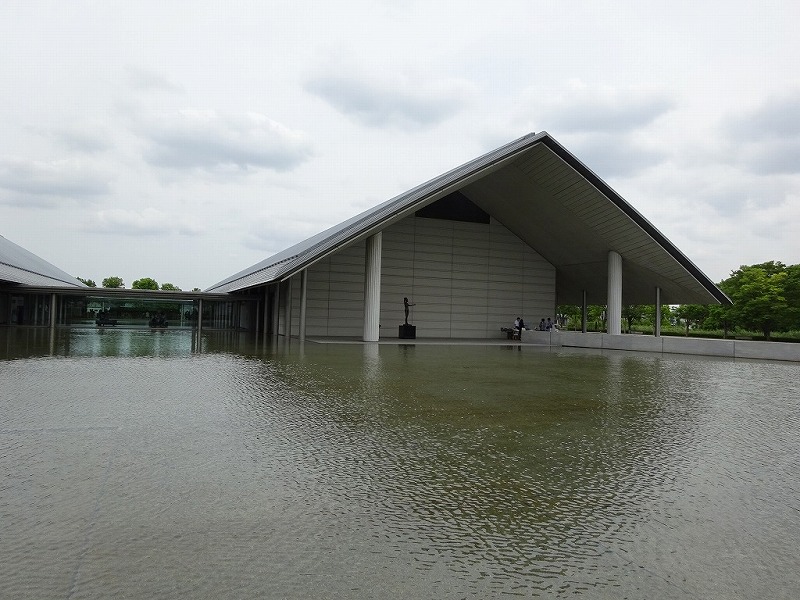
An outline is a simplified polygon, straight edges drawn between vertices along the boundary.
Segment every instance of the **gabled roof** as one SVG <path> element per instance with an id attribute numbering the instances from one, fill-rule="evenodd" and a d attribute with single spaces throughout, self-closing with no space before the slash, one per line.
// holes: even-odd
<path id="1" fill-rule="evenodd" d="M 454 169 L 252 266 L 210 287 L 207 291 L 234 292 L 286 279 L 341 248 L 365 238 L 445 196 L 457 191 L 493 217 L 540 254 L 556 268 L 557 298 L 559 303 L 580 303 L 585 289 L 590 304 L 605 304 L 607 292 L 607 257 L 610 250 L 616 250 L 623 258 L 623 303 L 628 304 L 648 304 L 654 301 L 656 287 L 661 287 L 663 303 L 731 303 L 727 296 L 654 226 L 595 174 L 546 132 L 527 135 Z"/>
<path id="2" fill-rule="evenodd" d="M 73 287 L 80 288 L 86 286 L 77 279 L 27 250 L 0 236 L 0 283 L 10 283 L 24 286 L 47 287 Z"/>

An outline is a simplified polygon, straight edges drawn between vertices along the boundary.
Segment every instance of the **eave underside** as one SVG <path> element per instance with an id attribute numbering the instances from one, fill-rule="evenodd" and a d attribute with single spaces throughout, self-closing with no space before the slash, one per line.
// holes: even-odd
<path id="1" fill-rule="evenodd" d="M 461 192 L 538 252 L 556 268 L 557 300 L 564 304 L 580 304 L 585 289 L 589 304 L 605 304 L 607 294 L 607 265 L 609 251 L 614 250 L 623 257 L 623 304 L 646 304 L 654 302 L 656 286 L 662 289 L 662 303 L 718 303 L 719 299 L 707 287 L 711 282 L 700 282 L 679 260 L 689 261 L 675 249 L 664 245 L 638 224 L 629 215 L 544 145 L 540 144 L 529 150 L 513 162 L 463 188 Z"/>

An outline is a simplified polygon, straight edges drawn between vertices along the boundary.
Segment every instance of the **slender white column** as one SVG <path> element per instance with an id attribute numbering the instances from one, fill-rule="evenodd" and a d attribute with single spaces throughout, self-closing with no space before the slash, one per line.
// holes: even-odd
<path id="1" fill-rule="evenodd" d="M 614 251 L 610 251 L 608 257 L 608 287 L 607 310 L 607 333 L 613 335 L 621 335 L 622 288 L 622 260 L 621 255 Z"/>
<path id="2" fill-rule="evenodd" d="M 588 315 L 587 294 L 586 290 L 582 290 L 582 333 L 587 333 L 588 329 Z"/>
<path id="3" fill-rule="evenodd" d="M 661 337 L 661 321 L 662 317 L 661 310 L 661 287 L 656 287 L 655 303 L 655 312 L 654 335 L 656 337 Z"/>
<path id="4" fill-rule="evenodd" d="M 365 272 L 364 305 L 364 328 L 363 341 L 379 341 L 380 309 L 381 259 L 382 247 L 382 233 L 379 232 L 366 240 Z"/>
<path id="5" fill-rule="evenodd" d="M 306 336 L 306 325 L 307 303 L 308 274 L 308 270 L 304 269 L 301 273 L 301 287 L 300 310 L 299 337 L 300 340 L 305 340 Z"/>

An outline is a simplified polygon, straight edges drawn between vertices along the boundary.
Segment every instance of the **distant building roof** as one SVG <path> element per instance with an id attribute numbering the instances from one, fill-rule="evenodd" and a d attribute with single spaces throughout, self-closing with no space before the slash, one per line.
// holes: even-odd
<path id="1" fill-rule="evenodd" d="M 661 288 L 663 303 L 731 303 L 726 295 L 656 228 L 594 173 L 546 132 L 524 136 L 410 190 L 264 260 L 211 286 L 207 291 L 235 292 L 286 279 L 343 247 L 364 239 L 448 195 L 457 191 L 502 224 L 556 267 L 556 291 L 559 304 L 580 304 L 584 289 L 591 304 L 605 304 L 607 292 L 607 259 L 610 249 L 620 253 L 623 259 L 623 303 L 644 304 L 653 302 L 655 286 Z"/>
<path id="2" fill-rule="evenodd" d="M 48 262 L 25 249 L 15 244 L 4 237 L 0 235 L 0 282 L 15 284 L 23 286 L 44 287 L 86 287 L 82 282 Z"/>

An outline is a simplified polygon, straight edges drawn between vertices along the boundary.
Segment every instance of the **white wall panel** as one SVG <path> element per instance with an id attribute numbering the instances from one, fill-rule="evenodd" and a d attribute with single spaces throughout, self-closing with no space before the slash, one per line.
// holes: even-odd
<path id="1" fill-rule="evenodd" d="M 381 338 L 396 337 L 404 318 L 403 296 L 417 305 L 412 307 L 409 322 L 417 327 L 417 337 L 501 337 L 500 328 L 510 326 L 516 316 L 522 316 L 531 327 L 542 318 L 555 317 L 555 269 L 496 220 L 486 224 L 409 217 L 383 230 L 381 297 Z M 357 243 L 315 264 L 309 270 L 307 316 L 307 335 L 359 337 L 363 334 L 363 302 L 365 255 L 365 243 Z M 293 287 L 294 300 L 299 307 L 299 284 Z M 295 322 L 299 310 L 292 313 Z M 298 331 L 299 321 L 292 329 Z"/>

